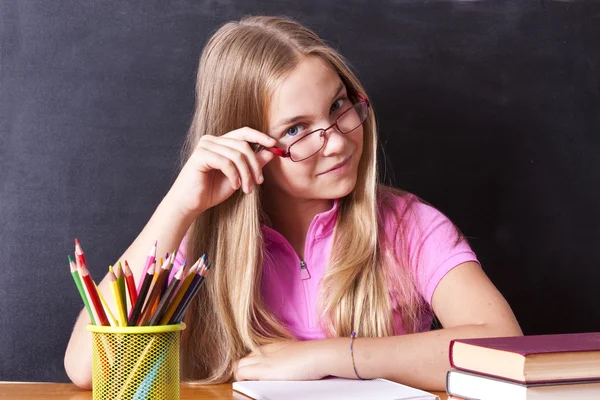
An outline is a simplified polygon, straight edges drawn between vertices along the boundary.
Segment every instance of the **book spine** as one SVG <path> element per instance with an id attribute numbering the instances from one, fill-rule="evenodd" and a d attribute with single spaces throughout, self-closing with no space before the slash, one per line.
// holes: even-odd
<path id="1" fill-rule="evenodd" d="M 448 350 L 450 364 L 452 368 L 456 368 L 453 358 L 453 349 L 455 341 L 456 340 L 451 340 L 450 344 L 449 345 L 449 352 Z"/>

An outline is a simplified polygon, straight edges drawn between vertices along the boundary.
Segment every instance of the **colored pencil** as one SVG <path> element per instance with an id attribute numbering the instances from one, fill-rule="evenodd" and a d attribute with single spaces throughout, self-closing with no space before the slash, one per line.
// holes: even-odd
<path id="1" fill-rule="evenodd" d="M 146 325 L 152 326 L 153 325 L 157 325 L 167 309 L 170 302 L 182 278 L 184 272 L 184 268 L 180 268 L 175 275 L 169 284 L 164 294 L 162 295 L 156 310 Z"/>
<path id="2" fill-rule="evenodd" d="M 81 264 L 85 264 L 87 267 L 87 262 L 85 258 L 85 255 L 79 242 L 77 238 L 75 238 L 75 251 L 77 263 L 78 267 Z"/>
<path id="3" fill-rule="evenodd" d="M 150 249 L 148 255 L 142 271 L 142 276 L 145 276 L 147 272 L 151 265 L 155 262 L 156 258 L 157 245 L 157 241 L 156 240 L 154 244 Z M 137 292 L 139 296 L 139 294 L 141 290 L 142 284 L 142 278 L 138 283 Z"/>
<path id="4" fill-rule="evenodd" d="M 90 317 L 92 324 L 95 325 L 95 321 L 94 316 L 91 309 L 78 272 L 77 267 L 69 255 L 68 257 L 70 268 L 71 273 L 74 281 L 76 285 L 85 307 Z"/>
<path id="5" fill-rule="evenodd" d="M 119 260 L 115 268 L 113 268 L 115 276 L 119 290 L 121 302 L 121 306 L 123 309 L 123 313 L 127 316 L 127 301 L 125 285 L 125 280 L 122 268 L 121 262 Z"/>
<path id="6" fill-rule="evenodd" d="M 130 313 L 133 308 L 136 302 L 137 298 L 137 292 L 133 275 L 126 259 L 124 263 L 123 271 L 125 278 L 130 304 Z"/>
<path id="7" fill-rule="evenodd" d="M 111 287 L 111 289 L 114 297 L 115 303 L 117 309 L 118 321 L 118 326 L 126 326 L 126 321 L 125 313 L 122 306 L 122 301 L 119 286 L 115 274 L 110 270 L 107 276 Z"/>
<path id="8" fill-rule="evenodd" d="M 108 326 L 109 324 L 107 318 L 92 280 L 88 269 L 83 258 L 82 263 L 78 270 L 80 276 L 83 282 L 86 287 L 94 308 L 98 317 L 98 321 L 101 326 Z"/>
<path id="9" fill-rule="evenodd" d="M 154 273 L 155 267 L 155 263 L 152 263 L 150 267 L 146 273 L 143 279 L 140 279 L 141 285 L 141 289 L 138 295 L 136 303 L 134 307 L 131 315 L 129 319 L 128 326 L 136 326 L 138 320 L 141 312 L 148 292 L 153 280 Z"/>
<path id="10" fill-rule="evenodd" d="M 118 321 L 116 319 L 112 313 L 102 294 L 99 289 L 95 282 L 94 281 L 94 286 L 106 314 L 109 321 L 110 326 L 114 327 L 118 327 L 119 325 Z"/>
<path id="11" fill-rule="evenodd" d="M 158 276 L 154 285 L 148 297 L 145 308 L 139 321 L 138 320 L 138 325 L 145 325 L 152 315 L 152 311 L 160 297 L 163 290 L 164 281 L 167 279 L 175 256 L 175 252 L 173 252 L 169 258 L 164 262 L 159 271 Z"/>
<path id="12" fill-rule="evenodd" d="M 188 289 L 186 294 L 180 303 L 177 310 L 174 313 L 169 323 L 171 324 L 176 323 L 180 323 L 191 302 L 196 295 L 199 291 L 203 284 L 206 276 L 211 266 L 211 263 L 208 263 L 205 268 L 201 268 L 192 282 L 192 283 Z"/>
<path id="13" fill-rule="evenodd" d="M 160 325 L 168 324 L 172 316 L 196 274 L 197 270 L 204 265 L 204 256 L 197 260 L 195 264 L 188 270 L 185 278 L 180 285 L 174 297 L 162 318 L 161 317 Z"/>

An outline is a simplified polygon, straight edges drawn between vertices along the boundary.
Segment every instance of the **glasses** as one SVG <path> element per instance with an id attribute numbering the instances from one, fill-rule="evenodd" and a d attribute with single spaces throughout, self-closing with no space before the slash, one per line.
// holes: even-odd
<path id="1" fill-rule="evenodd" d="M 368 115 L 368 110 L 370 103 L 368 99 L 358 94 L 360 101 L 337 117 L 336 121 L 329 127 L 315 130 L 307 134 L 290 144 L 286 150 L 277 147 L 267 148 L 267 150 L 283 158 L 290 158 L 291 161 L 296 162 L 302 161 L 307 159 L 318 153 L 325 145 L 327 141 L 327 131 L 332 128 L 335 127 L 340 134 L 347 134 L 353 131 L 363 124 Z"/>

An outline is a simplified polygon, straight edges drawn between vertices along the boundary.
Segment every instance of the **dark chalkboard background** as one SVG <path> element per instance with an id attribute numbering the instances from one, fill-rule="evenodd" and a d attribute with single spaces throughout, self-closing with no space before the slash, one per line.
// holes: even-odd
<path id="1" fill-rule="evenodd" d="M 175 177 L 177 156 L 193 110 L 193 86 L 198 57 L 207 38 L 221 23 L 250 13 L 288 15 L 305 23 L 341 50 L 358 70 L 377 111 L 388 164 L 387 180 L 424 198 L 451 217 L 467 235 L 490 277 L 508 298 L 526 334 L 586 331 L 600 331 L 600 159 L 596 154 L 600 146 L 600 2 L 539 1 L 259 1 L 0 1 L 0 260 L 0 380 L 65 381 L 63 353 L 81 301 L 69 275 L 66 261 L 74 236 L 82 240 L 92 272 L 98 275 L 127 248 L 145 223 Z"/>

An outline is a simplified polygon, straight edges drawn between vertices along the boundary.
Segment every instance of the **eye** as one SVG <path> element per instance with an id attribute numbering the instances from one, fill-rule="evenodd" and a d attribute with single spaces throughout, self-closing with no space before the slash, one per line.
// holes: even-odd
<path id="1" fill-rule="evenodd" d="M 345 102 L 347 99 L 347 97 L 343 97 L 335 101 L 332 105 L 330 109 L 331 112 L 334 112 L 342 108 L 345 103 Z"/>
<path id="2" fill-rule="evenodd" d="M 294 137 L 300 134 L 303 130 L 301 125 L 299 124 L 291 127 L 286 130 L 284 136 Z"/>

